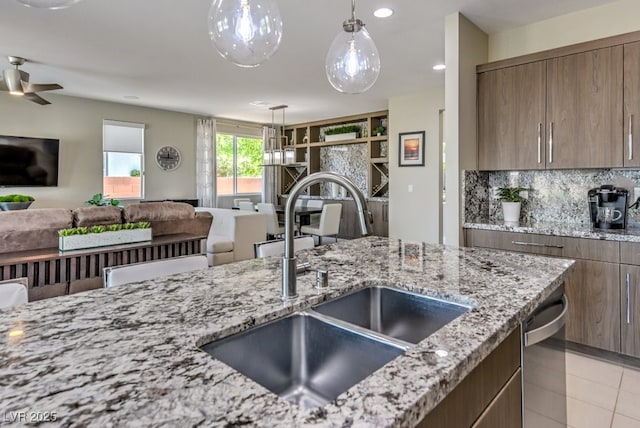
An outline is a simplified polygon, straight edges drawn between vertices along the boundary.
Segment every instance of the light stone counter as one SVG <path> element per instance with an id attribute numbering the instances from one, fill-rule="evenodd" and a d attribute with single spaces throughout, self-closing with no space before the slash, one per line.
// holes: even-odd
<path id="1" fill-rule="evenodd" d="M 494 222 L 478 223 L 467 222 L 463 224 L 463 228 L 515 232 L 530 234 L 539 234 L 546 235 L 605 240 L 613 241 L 640 242 L 640 229 L 636 228 L 628 228 L 625 230 L 605 230 L 593 229 L 589 226 L 582 225 L 553 223 L 537 223 L 533 225 L 525 226 L 506 226 L 503 224 Z"/>
<path id="2" fill-rule="evenodd" d="M 573 261 L 485 250 L 408 243 L 371 236 L 298 253 L 303 261 L 328 269 L 330 290 L 321 294 L 312 288 L 314 275 L 301 276 L 298 281 L 299 297 L 294 305 L 284 306 L 280 299 L 279 259 L 256 259 L 112 289 L 96 290 L 32 303 L 0 313 L 0 424 L 20 412 L 56 412 L 56 425 L 105 427 L 112 426 L 310 426 L 327 427 L 350 426 L 414 426 L 517 326 L 521 320 L 562 283 L 572 269 Z M 470 310 L 339 396 L 334 402 L 316 410 L 300 410 L 202 351 L 197 346 L 277 318 L 364 285 L 389 285 L 474 305 Z"/>

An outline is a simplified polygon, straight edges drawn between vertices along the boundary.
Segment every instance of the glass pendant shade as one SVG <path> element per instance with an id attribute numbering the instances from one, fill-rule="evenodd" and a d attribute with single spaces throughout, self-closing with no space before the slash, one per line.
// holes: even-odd
<path id="1" fill-rule="evenodd" d="M 331 85 L 338 91 L 351 94 L 355 94 L 365 92 L 373 86 L 380 74 L 380 58 L 376 47 L 367 30 L 363 26 L 352 32 L 346 30 L 348 20 L 345 24 L 345 30 L 340 32 L 334 40 L 327 54 L 326 61 L 326 75 Z"/>
<path id="2" fill-rule="evenodd" d="M 83 0 L 16 0 L 25 6 L 29 7 L 40 8 L 53 9 L 51 10 L 59 9 L 63 9 L 71 6 Z"/>
<path id="3" fill-rule="evenodd" d="M 281 41 L 283 30 L 283 24 L 276 0 L 214 0 L 210 8 L 208 17 L 209 35 L 218 52 L 226 59 L 239 66 L 248 67 L 258 66 L 270 58 L 277 50 Z"/>

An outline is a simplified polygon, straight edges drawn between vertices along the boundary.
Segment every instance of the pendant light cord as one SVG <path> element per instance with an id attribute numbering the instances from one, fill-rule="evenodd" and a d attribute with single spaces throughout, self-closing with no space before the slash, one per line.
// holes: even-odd
<path id="1" fill-rule="evenodd" d="M 355 19 L 355 0 L 352 0 L 352 7 L 351 9 L 352 15 L 351 17 L 352 21 L 355 21 L 356 17 Z"/>

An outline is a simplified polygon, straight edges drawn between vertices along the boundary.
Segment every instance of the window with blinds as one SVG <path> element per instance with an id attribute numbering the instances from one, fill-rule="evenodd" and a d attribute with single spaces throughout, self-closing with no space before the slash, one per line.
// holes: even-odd
<path id="1" fill-rule="evenodd" d="M 145 124 L 103 120 L 103 196 L 109 198 L 123 199 L 132 198 L 144 198 L 144 134 Z"/>

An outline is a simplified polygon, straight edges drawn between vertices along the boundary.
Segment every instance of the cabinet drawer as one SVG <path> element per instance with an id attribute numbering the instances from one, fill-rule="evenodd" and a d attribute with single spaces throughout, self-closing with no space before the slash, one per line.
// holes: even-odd
<path id="1" fill-rule="evenodd" d="M 620 263 L 625 264 L 636 265 L 640 265 L 640 243 L 626 242 L 620 242 Z"/>
<path id="2" fill-rule="evenodd" d="M 466 246 L 490 248 L 529 253 L 541 255 L 562 256 L 563 242 L 563 238 L 555 236 L 531 234 L 524 233 L 471 229 L 467 229 L 467 239 Z"/>
<path id="3" fill-rule="evenodd" d="M 522 425 L 522 409 L 521 404 L 522 394 L 522 385 L 521 370 L 519 369 L 512 377 L 507 384 L 490 404 L 485 411 L 472 426 L 472 428 L 516 427 Z"/>
<path id="4" fill-rule="evenodd" d="M 618 263 L 620 259 L 620 246 L 618 241 L 609 241 L 593 239 L 563 237 L 563 247 L 562 256 L 569 258 L 590 260 L 614 263 Z"/>

